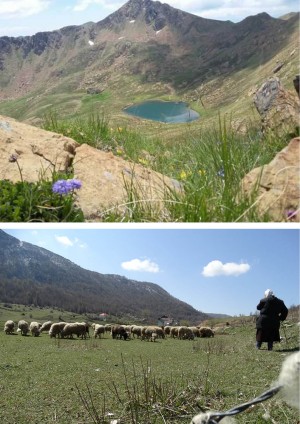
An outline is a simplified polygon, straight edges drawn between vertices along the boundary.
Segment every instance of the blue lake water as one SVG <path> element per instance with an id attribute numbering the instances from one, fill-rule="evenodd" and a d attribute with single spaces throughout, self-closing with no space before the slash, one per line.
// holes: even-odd
<path id="1" fill-rule="evenodd" d="M 124 110 L 127 114 L 135 116 L 140 118 L 163 122 L 166 123 L 184 123 L 193 121 L 198 119 L 200 116 L 197 112 L 189 108 L 185 102 L 154 101 L 145 101 L 145 102 L 138 104 L 133 105 L 126 108 Z"/>

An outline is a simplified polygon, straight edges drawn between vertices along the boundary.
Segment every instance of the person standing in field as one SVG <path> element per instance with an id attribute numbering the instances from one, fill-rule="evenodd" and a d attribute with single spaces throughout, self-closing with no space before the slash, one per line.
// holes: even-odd
<path id="1" fill-rule="evenodd" d="M 259 310 L 260 314 L 257 319 L 256 324 L 256 348 L 260 349 L 263 342 L 267 343 L 269 352 L 273 349 L 273 343 L 281 341 L 280 340 L 279 330 L 280 326 L 280 322 L 285 320 L 288 314 L 288 310 L 283 301 L 275 296 L 273 292 L 269 289 L 267 289 L 264 294 L 264 298 L 260 300 L 259 304 L 257 306 L 257 310 Z"/>

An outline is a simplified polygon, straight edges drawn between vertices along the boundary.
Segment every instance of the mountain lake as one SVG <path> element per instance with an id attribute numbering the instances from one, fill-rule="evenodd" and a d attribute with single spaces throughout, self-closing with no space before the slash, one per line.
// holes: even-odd
<path id="1" fill-rule="evenodd" d="M 193 121 L 198 119 L 200 116 L 197 112 L 189 108 L 185 102 L 180 102 L 162 101 L 154 100 L 152 101 L 147 101 L 127 107 L 124 110 L 125 113 L 141 118 L 146 119 L 168 123 L 184 123 Z"/>

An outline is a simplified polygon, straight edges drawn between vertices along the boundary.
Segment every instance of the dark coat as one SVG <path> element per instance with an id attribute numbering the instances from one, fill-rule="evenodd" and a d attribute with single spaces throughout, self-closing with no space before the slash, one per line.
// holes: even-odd
<path id="1" fill-rule="evenodd" d="M 257 340 L 261 342 L 276 341 L 280 341 L 279 329 L 280 327 L 280 322 L 285 320 L 288 314 L 288 310 L 283 301 L 272 295 L 260 300 L 259 304 L 257 305 L 257 309 L 260 310 L 260 314 L 256 321 L 257 337 L 259 334 L 259 340 Z"/>

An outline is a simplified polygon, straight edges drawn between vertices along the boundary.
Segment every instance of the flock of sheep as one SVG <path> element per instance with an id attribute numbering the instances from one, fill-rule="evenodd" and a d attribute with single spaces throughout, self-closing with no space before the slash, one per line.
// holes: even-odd
<path id="1" fill-rule="evenodd" d="M 113 339 L 121 339 L 125 340 L 133 338 L 155 342 L 158 338 L 163 339 L 168 336 L 182 340 L 193 340 L 197 337 L 214 337 L 214 332 L 210 327 L 196 326 L 191 327 L 185 326 L 164 326 L 166 327 L 154 326 L 122 325 L 116 324 L 91 324 L 84 322 L 69 323 L 65 322 L 60 322 L 52 323 L 52 321 L 48 321 L 42 324 L 36 321 L 29 323 L 24 320 L 19 320 L 17 327 L 17 332 L 24 336 L 30 334 L 35 337 L 39 336 L 43 331 L 48 333 L 51 338 L 73 338 L 74 335 L 85 339 L 90 336 L 90 326 L 94 332 L 94 338 L 101 337 L 106 333 L 110 333 Z M 7 320 L 4 326 L 4 332 L 7 334 L 13 334 L 16 326 L 12 320 Z"/>

